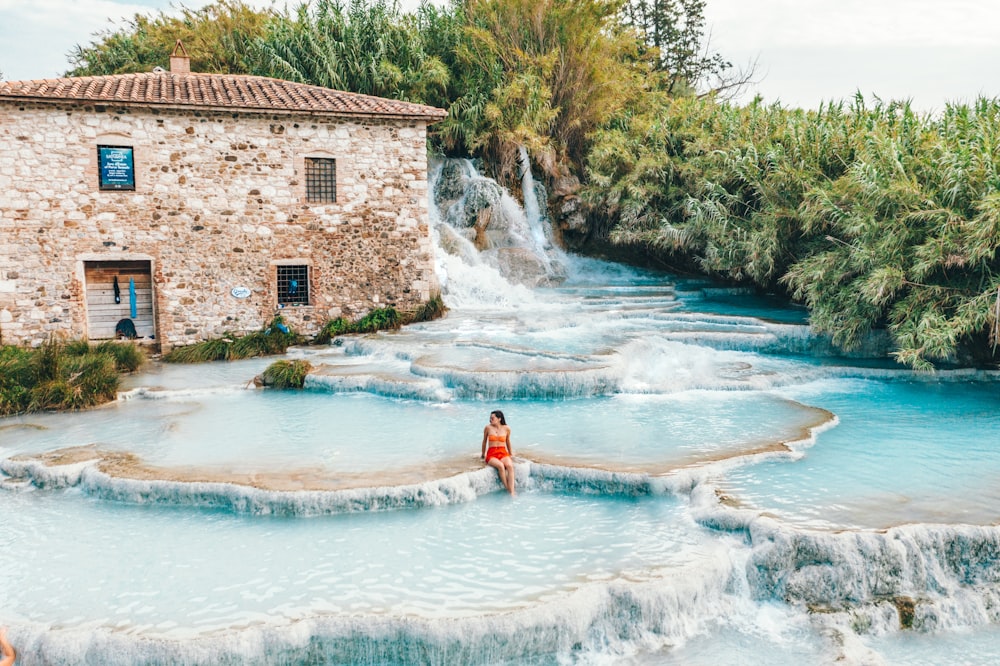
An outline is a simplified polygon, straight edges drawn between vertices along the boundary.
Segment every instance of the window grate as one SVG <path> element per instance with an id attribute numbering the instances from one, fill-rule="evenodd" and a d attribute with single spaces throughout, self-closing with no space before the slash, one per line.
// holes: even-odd
<path id="1" fill-rule="evenodd" d="M 309 281 L 308 266 L 299 265 L 291 266 L 277 266 L 277 300 L 279 304 L 288 305 L 309 305 Z"/>
<path id="2" fill-rule="evenodd" d="M 328 158 L 305 158 L 306 202 L 311 203 L 336 203 L 336 160 Z"/>

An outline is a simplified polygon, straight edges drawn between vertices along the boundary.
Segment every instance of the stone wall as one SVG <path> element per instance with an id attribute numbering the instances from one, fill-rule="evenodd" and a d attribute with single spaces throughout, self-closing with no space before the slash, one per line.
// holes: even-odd
<path id="1" fill-rule="evenodd" d="M 316 115 L 264 114 L 0 102 L 0 341 L 5 344 L 38 344 L 53 334 L 88 337 L 84 262 L 148 260 L 151 266 L 156 337 L 163 350 L 234 331 L 258 330 L 278 311 L 301 333 L 312 334 L 327 320 L 336 316 L 359 317 L 373 308 L 391 305 L 402 311 L 414 310 L 438 292 L 429 230 L 425 125 L 423 121 L 336 118 Z M 100 191 L 98 179 L 97 145 L 133 146 L 136 191 Z M 320 205 L 306 203 L 303 170 L 306 156 L 336 159 L 337 203 Z M 311 295 L 309 305 L 277 309 L 276 276 L 278 264 L 309 265 Z M 237 286 L 250 288 L 250 297 L 240 299 L 230 293 Z"/>

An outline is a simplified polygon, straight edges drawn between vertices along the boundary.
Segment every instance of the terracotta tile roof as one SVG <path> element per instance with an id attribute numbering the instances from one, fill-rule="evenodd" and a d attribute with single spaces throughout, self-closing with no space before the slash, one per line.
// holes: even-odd
<path id="1" fill-rule="evenodd" d="M 0 81 L 0 100 L 103 103 L 133 106 L 194 107 L 233 110 L 273 112 L 301 112 L 341 116 L 364 116 L 423 119 L 429 122 L 439 121 L 448 114 L 444 109 L 257 76 L 192 73 L 160 72 L 20 81 Z"/>

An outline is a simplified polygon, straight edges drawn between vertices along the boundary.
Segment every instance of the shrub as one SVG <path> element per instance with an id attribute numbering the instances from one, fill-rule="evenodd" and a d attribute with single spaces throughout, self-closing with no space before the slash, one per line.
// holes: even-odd
<path id="1" fill-rule="evenodd" d="M 119 372 L 133 372 L 140 368 L 146 361 L 145 355 L 138 345 L 132 342 L 105 341 L 93 346 L 83 339 L 79 339 L 64 344 L 64 352 L 70 356 L 81 356 L 92 353 L 111 356 L 114 360 L 116 368 Z"/>
<path id="2" fill-rule="evenodd" d="M 222 337 L 173 349 L 163 356 L 163 361 L 173 363 L 198 363 L 221 360 L 237 360 L 285 353 L 288 347 L 301 342 L 301 337 L 285 325 L 283 318 L 279 314 L 263 330 L 237 337 L 234 333 L 227 333 Z"/>
<path id="3" fill-rule="evenodd" d="M 437 294 L 428 301 L 410 317 L 410 323 L 417 323 L 437 319 L 442 317 L 447 313 L 448 309 L 440 295 L 441 294 Z"/>
<path id="4" fill-rule="evenodd" d="M 264 386 L 279 389 L 303 389 L 306 375 L 311 371 L 313 366 L 306 360 L 281 360 L 273 363 L 265 369 L 260 378 Z"/>
<path id="5" fill-rule="evenodd" d="M 90 349 L 86 341 L 63 344 L 54 338 L 36 349 L 24 349 L 8 346 L 0 349 L 0 416 L 43 410 L 72 410 L 92 407 L 116 399 L 119 382 L 119 371 L 117 359 L 112 353 Z"/>

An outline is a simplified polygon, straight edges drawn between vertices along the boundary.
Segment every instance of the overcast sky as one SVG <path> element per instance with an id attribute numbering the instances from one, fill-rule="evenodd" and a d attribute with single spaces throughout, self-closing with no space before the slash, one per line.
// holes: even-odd
<path id="1" fill-rule="evenodd" d="M 1000 0 L 707 0 L 706 13 L 712 48 L 740 67 L 756 59 L 758 83 L 747 93 L 790 106 L 815 107 L 824 100 L 851 98 L 856 91 L 886 99 L 910 99 L 919 110 L 939 111 L 946 101 L 971 101 L 980 95 L 1000 98 Z M 7 80 L 55 77 L 69 69 L 67 54 L 75 44 L 89 44 L 97 31 L 122 24 L 115 22 L 139 12 L 150 13 L 179 4 L 170 0 L 0 0 L 0 69 Z M 207 0 L 182 0 L 185 6 L 196 7 L 208 4 Z M 272 0 L 250 0 L 249 5 L 267 7 Z M 402 1 L 403 8 L 414 8 L 419 0 Z"/>

